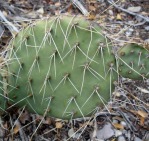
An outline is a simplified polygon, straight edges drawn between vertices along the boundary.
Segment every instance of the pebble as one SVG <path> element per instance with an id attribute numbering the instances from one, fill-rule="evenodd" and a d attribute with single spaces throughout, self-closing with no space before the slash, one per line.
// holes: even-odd
<path id="1" fill-rule="evenodd" d="M 122 135 L 122 131 L 118 130 L 114 130 L 115 132 L 115 136 L 117 137 Z"/>
<path id="2" fill-rule="evenodd" d="M 118 121 L 114 119 L 112 123 L 118 123 Z"/>
<path id="3" fill-rule="evenodd" d="M 135 31 L 131 28 L 129 28 L 126 32 L 126 36 L 128 37 L 132 35 L 132 32 Z"/>
<path id="4" fill-rule="evenodd" d="M 133 12 L 135 12 L 136 13 L 141 11 L 141 7 L 139 6 L 135 6 L 137 7 L 128 7 L 127 10 Z"/>
<path id="5" fill-rule="evenodd" d="M 108 122 L 109 123 L 105 124 L 103 128 L 99 130 L 97 130 L 97 136 L 96 134 L 97 138 L 97 139 L 101 139 L 105 140 L 113 136 L 114 136 L 114 133 L 115 135 L 113 128 L 112 130 L 112 125 Z M 108 134 L 107 135 L 107 133 L 108 133 Z"/>
<path id="6" fill-rule="evenodd" d="M 131 133 L 129 129 L 126 134 L 125 132 L 125 135 L 128 139 L 129 141 L 131 137 Z"/>
<path id="7" fill-rule="evenodd" d="M 149 26 L 146 26 L 145 29 L 147 31 L 149 31 Z"/>
<path id="8" fill-rule="evenodd" d="M 79 138 L 81 135 L 81 133 L 75 133 L 74 129 L 72 127 L 68 132 L 68 136 L 71 138 Z"/>
<path id="9" fill-rule="evenodd" d="M 71 137 L 73 137 L 74 139 L 75 133 L 75 132 L 73 128 L 71 128 L 68 132 L 68 136 Z"/>
<path id="10" fill-rule="evenodd" d="M 103 0 L 99 0 L 97 1 L 103 3 L 105 1 Z"/>
<path id="11" fill-rule="evenodd" d="M 109 13 L 112 17 L 114 15 L 112 10 L 109 10 Z"/>
<path id="12" fill-rule="evenodd" d="M 125 127 L 127 126 L 126 122 L 122 121 L 119 123 Z"/>
<path id="13" fill-rule="evenodd" d="M 135 16 L 135 19 L 139 22 L 143 22 L 143 19 L 141 17 L 137 16 Z"/>
<path id="14" fill-rule="evenodd" d="M 148 43 L 149 43 L 149 39 L 146 39 L 145 42 Z"/>
<path id="15" fill-rule="evenodd" d="M 126 141 L 125 137 L 123 136 L 119 136 L 117 141 Z"/>
<path id="16" fill-rule="evenodd" d="M 134 141 L 141 141 L 143 140 L 137 137 L 136 138 L 135 136 Z"/>

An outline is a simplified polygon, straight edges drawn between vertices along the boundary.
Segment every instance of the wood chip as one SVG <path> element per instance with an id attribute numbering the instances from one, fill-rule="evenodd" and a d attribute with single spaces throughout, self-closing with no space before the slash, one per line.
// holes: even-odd
<path id="1" fill-rule="evenodd" d="M 118 123 L 113 123 L 113 126 L 117 129 L 124 129 L 124 126 Z"/>
<path id="2" fill-rule="evenodd" d="M 56 122 L 56 128 L 59 129 L 63 127 L 61 126 L 63 126 L 61 122 Z"/>

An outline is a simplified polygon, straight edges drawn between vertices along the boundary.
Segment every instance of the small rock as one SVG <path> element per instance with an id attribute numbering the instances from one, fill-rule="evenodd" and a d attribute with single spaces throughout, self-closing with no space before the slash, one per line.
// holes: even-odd
<path id="1" fill-rule="evenodd" d="M 125 137 L 123 136 L 119 136 L 117 141 L 126 141 Z"/>
<path id="2" fill-rule="evenodd" d="M 147 39 L 146 38 L 145 43 L 149 43 L 149 39 Z"/>
<path id="3" fill-rule="evenodd" d="M 112 17 L 113 15 L 113 11 L 111 10 L 109 10 L 109 13 Z"/>
<path id="4" fill-rule="evenodd" d="M 135 16 L 135 19 L 139 22 L 143 22 L 143 19 L 141 17 L 137 16 Z"/>
<path id="5" fill-rule="evenodd" d="M 70 138 L 74 138 L 78 139 L 81 135 L 81 133 L 75 133 L 74 129 L 73 128 L 69 129 L 68 134 L 68 135 Z"/>
<path id="6" fill-rule="evenodd" d="M 145 29 L 147 31 L 149 31 L 149 26 L 146 26 Z"/>
<path id="7" fill-rule="evenodd" d="M 103 3 L 105 1 L 103 0 L 99 0 L 97 1 Z"/>
<path id="8" fill-rule="evenodd" d="M 36 11 L 37 13 L 42 14 L 44 13 L 44 10 L 42 6 L 41 8 Z"/>
<path id="9" fill-rule="evenodd" d="M 125 127 L 127 126 L 126 122 L 122 121 L 119 123 Z"/>
<path id="10" fill-rule="evenodd" d="M 130 130 L 128 130 L 126 134 L 125 132 L 125 135 L 129 141 L 131 137 L 131 135 Z"/>
<path id="11" fill-rule="evenodd" d="M 135 31 L 131 28 L 129 28 L 126 32 L 126 36 L 128 37 L 132 35 L 132 32 Z"/>
<path id="12" fill-rule="evenodd" d="M 135 23 L 135 22 L 131 20 L 129 21 L 128 22 L 129 25 L 134 25 Z"/>
<path id="13" fill-rule="evenodd" d="M 112 125 L 108 122 L 109 123 L 105 124 L 103 128 L 97 131 L 97 135 L 96 135 L 98 139 L 104 139 L 102 140 L 106 139 L 105 140 L 113 136 L 114 136 L 114 130 L 112 129 Z M 107 135 L 107 133 L 108 133 L 108 134 Z"/>
<path id="14" fill-rule="evenodd" d="M 73 128 L 71 128 L 68 132 L 68 136 L 71 137 L 73 137 L 74 139 L 75 133 L 75 132 Z"/>
<path id="15" fill-rule="evenodd" d="M 112 123 L 118 123 L 118 121 L 114 119 Z"/>
<path id="16" fill-rule="evenodd" d="M 122 135 L 122 131 L 118 130 L 115 130 L 115 136 L 117 137 Z"/>
<path id="17" fill-rule="evenodd" d="M 141 141 L 143 140 L 137 137 L 136 138 L 135 136 L 134 141 Z"/>
<path id="18" fill-rule="evenodd" d="M 77 139 L 79 139 L 81 137 L 82 133 L 76 133 L 74 138 Z"/>
<path id="19" fill-rule="evenodd" d="M 137 7 L 128 7 L 127 10 L 133 12 L 135 12 L 136 13 L 141 11 L 141 7 L 139 6 L 135 6 Z"/>

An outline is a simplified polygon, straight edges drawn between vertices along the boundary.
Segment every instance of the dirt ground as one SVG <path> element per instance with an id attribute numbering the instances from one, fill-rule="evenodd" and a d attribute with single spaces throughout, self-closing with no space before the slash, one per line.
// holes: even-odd
<path id="1" fill-rule="evenodd" d="M 77 119 L 70 121 L 66 121 L 49 117 L 44 118 L 39 115 L 30 113 L 23 108 L 19 109 L 15 108 L 11 109 L 8 113 L 0 117 L 0 141 L 68 141 L 66 140 L 75 141 L 149 141 L 149 80 L 141 81 L 134 81 L 124 78 L 120 78 L 119 84 L 116 84 L 116 89 L 112 96 L 111 103 L 109 109 L 111 110 L 110 114 L 106 109 L 99 110 L 93 117 L 89 117 L 84 120 L 82 119 Z M 21 28 L 29 23 L 42 18 L 52 16 L 56 16 L 60 14 L 79 15 L 85 15 L 88 20 L 95 21 L 104 29 L 104 33 L 111 39 L 114 47 L 114 51 L 128 43 L 136 43 L 145 46 L 149 44 L 149 0 L 120 0 L 116 1 L 110 0 L 37 0 L 0 0 L 0 51 L 4 50 L 7 46 L 10 40 Z M 82 9 L 77 5 L 79 2 L 84 8 Z M 11 26 L 7 23 L 10 22 Z"/>

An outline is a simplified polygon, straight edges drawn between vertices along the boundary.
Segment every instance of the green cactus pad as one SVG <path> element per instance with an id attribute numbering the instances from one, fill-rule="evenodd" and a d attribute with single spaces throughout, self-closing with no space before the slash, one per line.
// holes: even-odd
<path id="1" fill-rule="evenodd" d="M 101 30 L 98 25 L 92 23 L 81 17 L 62 16 L 43 20 L 30 25 L 22 30 L 12 41 L 9 47 L 9 53 L 8 57 L 10 61 L 8 68 L 8 83 L 16 88 L 8 87 L 9 91 L 8 96 L 15 101 L 9 108 L 10 108 L 16 105 L 22 106 L 26 106 L 27 109 L 33 112 L 43 115 L 47 115 L 58 118 L 66 119 L 83 117 L 91 114 L 96 111 L 99 106 L 105 106 L 109 100 L 114 87 L 113 81 L 117 80 L 117 75 L 114 64 L 115 64 L 115 58 L 111 51 L 111 44 L 107 38 L 101 34 Z"/>
<path id="2" fill-rule="evenodd" d="M 128 45 L 123 47 L 118 51 L 119 65 L 119 73 L 124 77 L 136 80 L 145 78 L 149 78 L 149 50 L 148 50 L 145 48 L 136 44 L 130 44 Z"/>

